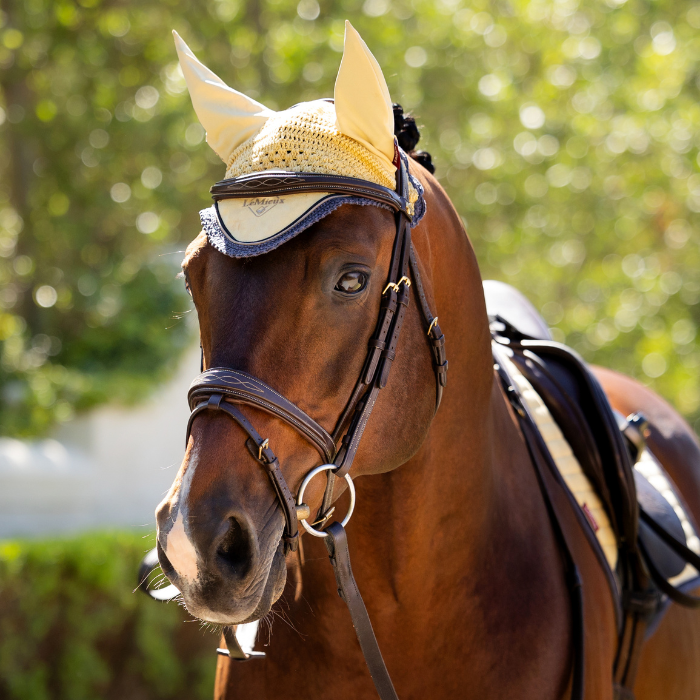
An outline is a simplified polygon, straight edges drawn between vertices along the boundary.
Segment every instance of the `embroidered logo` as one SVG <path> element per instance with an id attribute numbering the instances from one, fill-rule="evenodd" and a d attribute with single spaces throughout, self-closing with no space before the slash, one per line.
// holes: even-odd
<path id="1" fill-rule="evenodd" d="M 262 198 L 243 199 L 243 206 L 248 208 L 256 217 L 260 217 L 268 212 L 278 204 L 284 204 L 284 199 L 279 197 L 269 198 L 262 197 Z"/>

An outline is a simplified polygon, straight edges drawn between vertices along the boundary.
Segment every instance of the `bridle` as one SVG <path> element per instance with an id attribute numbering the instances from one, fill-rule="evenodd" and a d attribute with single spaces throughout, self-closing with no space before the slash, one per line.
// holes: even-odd
<path id="1" fill-rule="evenodd" d="M 381 389 L 386 386 L 410 298 L 410 287 L 415 289 L 433 358 L 436 380 L 436 412 L 439 407 L 446 382 L 448 364 L 445 354 L 445 338 L 428 305 L 411 239 L 412 206 L 409 202 L 408 174 L 405 156 L 396 157 L 396 191 L 367 181 L 347 177 L 301 173 L 261 173 L 220 181 L 210 189 L 214 200 L 260 196 L 270 197 L 301 193 L 327 192 L 369 199 L 394 211 L 396 229 L 388 278 L 382 294 L 379 315 L 362 370 L 344 410 L 331 434 L 298 407 L 262 381 L 244 372 L 229 368 L 212 368 L 201 373 L 190 386 L 188 397 L 191 412 L 187 429 L 188 442 L 194 418 L 206 411 L 222 411 L 234 420 L 248 436 L 245 444 L 254 460 L 267 471 L 284 515 L 285 525 L 282 537 L 285 553 L 297 550 L 299 538 L 298 521 L 312 535 L 324 538 L 334 570 L 340 596 L 347 603 L 358 638 L 376 688 L 382 700 L 398 700 L 379 649 L 363 602 L 352 574 L 344 525 L 349 521 L 354 505 L 354 489 L 350 473 L 361 439 Z M 319 452 L 324 463 L 311 470 L 303 479 L 296 501 L 287 484 L 274 451 L 239 409 L 241 404 L 255 407 L 276 416 L 293 428 Z M 346 479 L 351 495 L 350 509 L 342 523 L 334 522 L 324 530 L 319 529 L 330 519 L 334 484 L 338 477 Z M 328 474 L 322 505 L 313 523 L 309 525 L 310 509 L 303 501 L 304 492 L 311 479 L 322 471 Z M 227 633 L 228 656 L 239 659 L 249 658 L 237 643 L 233 633 Z"/>

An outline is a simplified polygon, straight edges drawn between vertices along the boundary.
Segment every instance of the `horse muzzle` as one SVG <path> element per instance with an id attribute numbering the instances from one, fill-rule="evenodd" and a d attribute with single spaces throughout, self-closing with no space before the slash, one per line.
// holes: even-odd
<path id="1" fill-rule="evenodd" d="M 266 614 L 282 592 L 286 578 L 286 570 L 282 537 L 284 520 L 278 508 L 266 508 L 270 515 L 265 522 L 258 523 L 242 508 L 232 500 L 220 497 L 207 503 L 198 502 L 195 508 L 171 515 L 172 509 L 167 498 L 158 509 L 158 558 L 163 572 L 178 589 L 189 612 L 200 619 L 221 624 L 237 624 L 258 619 Z"/>

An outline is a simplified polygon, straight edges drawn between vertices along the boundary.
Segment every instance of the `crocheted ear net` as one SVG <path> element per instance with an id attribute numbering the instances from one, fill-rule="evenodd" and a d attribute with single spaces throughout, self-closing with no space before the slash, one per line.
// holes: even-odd
<path id="1" fill-rule="evenodd" d="M 366 180 L 395 190 L 395 169 L 389 163 L 385 163 L 358 142 L 337 131 L 334 105 L 329 101 L 318 100 L 301 104 L 277 114 L 269 119 L 258 133 L 234 150 L 227 164 L 226 178 L 232 178 L 257 172 L 276 170 L 345 176 Z"/>

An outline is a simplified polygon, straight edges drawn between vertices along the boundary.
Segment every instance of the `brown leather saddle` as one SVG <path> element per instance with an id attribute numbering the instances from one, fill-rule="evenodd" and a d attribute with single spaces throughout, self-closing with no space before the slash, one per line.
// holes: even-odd
<path id="1" fill-rule="evenodd" d="M 512 360 L 543 400 L 604 505 L 616 536 L 619 554 L 616 571 L 611 570 L 595 538 L 588 535 L 613 590 L 620 623 L 618 652 L 614 672 L 616 698 L 631 698 L 639 656 L 644 641 L 657 627 L 672 600 L 688 606 L 698 607 L 700 602 L 686 593 L 700 585 L 700 577 L 694 577 L 675 589 L 667 580 L 681 573 L 688 562 L 697 568 L 700 560 L 687 546 L 686 536 L 680 520 L 671 505 L 634 466 L 644 446 L 645 419 L 638 414 L 625 418 L 612 409 L 601 387 L 581 357 L 568 347 L 553 341 L 547 324 L 526 297 L 514 288 L 501 282 L 484 281 L 487 310 L 495 344 L 509 348 Z M 509 396 L 515 391 L 513 382 L 502 375 Z"/>

